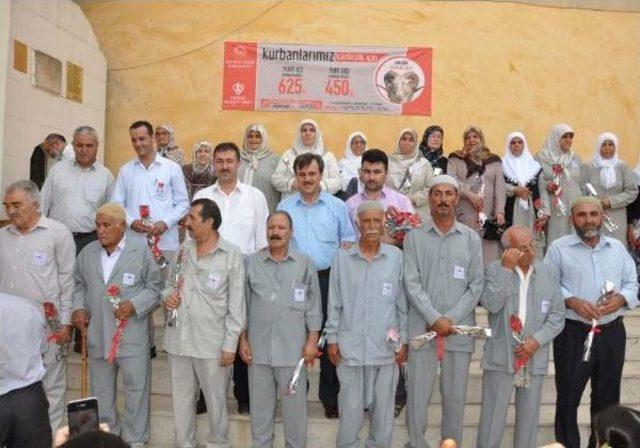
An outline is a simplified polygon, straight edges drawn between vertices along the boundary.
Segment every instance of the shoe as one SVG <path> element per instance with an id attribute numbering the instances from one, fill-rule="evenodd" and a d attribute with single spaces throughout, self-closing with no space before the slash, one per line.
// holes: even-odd
<path id="1" fill-rule="evenodd" d="M 339 418 L 339 414 L 338 407 L 335 405 L 323 404 L 325 417 L 328 419 L 334 419 Z"/>
<path id="2" fill-rule="evenodd" d="M 206 404 L 203 394 L 201 390 L 199 398 L 196 405 L 196 414 L 199 415 L 207 413 L 207 409 Z"/>
<path id="3" fill-rule="evenodd" d="M 241 415 L 249 415 L 250 413 L 250 403 L 246 402 L 248 403 L 238 403 L 238 413 Z"/>
<path id="4" fill-rule="evenodd" d="M 81 334 L 79 330 L 75 329 L 74 336 L 75 337 L 73 349 L 75 353 L 82 354 L 82 338 Z"/>
<path id="5" fill-rule="evenodd" d="M 152 359 L 157 357 L 157 351 L 155 346 L 152 346 L 150 350 L 150 358 Z"/>

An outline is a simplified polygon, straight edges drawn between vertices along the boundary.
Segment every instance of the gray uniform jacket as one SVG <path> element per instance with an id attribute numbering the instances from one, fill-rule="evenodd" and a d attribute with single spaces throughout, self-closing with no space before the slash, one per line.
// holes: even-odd
<path id="1" fill-rule="evenodd" d="M 301 358 L 308 331 L 320 331 L 322 322 L 319 281 L 313 260 L 303 253 L 290 249 L 283 261 L 276 261 L 271 257 L 269 249 L 265 248 L 253 254 L 246 259 L 246 272 L 245 293 L 248 317 L 247 328 L 253 363 L 275 367 L 295 366 Z"/>
<path id="2" fill-rule="evenodd" d="M 427 220 L 421 227 L 408 233 L 404 243 L 404 284 L 409 305 L 408 320 L 409 337 L 425 333 L 427 327 L 443 316 L 451 319 L 454 325 L 475 325 L 475 309 L 484 288 L 482 249 L 480 238 L 474 230 L 456 221 L 447 235 L 441 235 L 432 222 Z M 446 338 L 446 350 L 473 353 L 473 338 L 469 336 L 454 335 Z M 427 350 L 427 343 L 421 349 Z"/>
<path id="3" fill-rule="evenodd" d="M 102 246 L 96 241 L 87 245 L 78 256 L 75 272 L 75 288 L 73 296 L 74 310 L 83 309 L 89 313 L 90 319 L 88 330 L 88 355 L 95 358 L 107 358 L 116 324 L 113 305 L 105 298 L 107 288 L 112 285 L 116 285 L 120 288 L 122 301 L 131 300 L 137 313 L 128 319 L 118 351 L 118 357 L 141 355 L 149 351 L 148 319 L 150 313 L 160 301 L 160 292 L 162 284 L 160 272 L 149 251 L 145 240 L 127 239 L 123 251 L 120 255 L 106 284 L 105 285 L 101 257 Z"/>
<path id="4" fill-rule="evenodd" d="M 378 254 L 371 262 L 367 261 L 361 253 L 359 245 L 355 244 L 351 248 L 339 250 L 334 259 L 331 270 L 326 328 L 328 343 L 338 343 L 342 360 L 346 366 L 383 365 L 395 362 L 394 346 L 386 339 L 388 330 L 394 328 L 399 331 L 402 344 L 407 342 L 407 307 L 402 278 L 402 252 L 394 246 L 382 244 Z"/>
<path id="5" fill-rule="evenodd" d="M 517 343 L 512 334 L 510 323 L 511 315 L 517 315 L 519 311 L 519 291 L 520 279 L 517 273 L 504 269 L 501 265 L 501 260 L 496 260 L 485 268 L 485 286 L 481 304 L 489 311 L 489 319 L 492 335 L 485 343 L 481 367 L 486 370 L 504 371 L 513 373 L 514 357 L 513 352 Z M 527 293 L 527 309 L 525 323 L 525 337 L 531 336 L 541 345 L 527 365 L 531 374 L 547 374 L 550 342 L 563 330 L 565 317 L 565 305 L 560 289 L 558 277 L 553 266 L 537 260 L 533 265 Z"/>

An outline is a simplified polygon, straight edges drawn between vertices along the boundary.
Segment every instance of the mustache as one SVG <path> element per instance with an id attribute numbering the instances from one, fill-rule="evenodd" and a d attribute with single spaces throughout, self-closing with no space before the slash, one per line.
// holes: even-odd
<path id="1" fill-rule="evenodd" d="M 270 242 L 271 241 L 278 240 L 283 240 L 283 238 L 277 235 L 276 235 L 269 237 Z"/>

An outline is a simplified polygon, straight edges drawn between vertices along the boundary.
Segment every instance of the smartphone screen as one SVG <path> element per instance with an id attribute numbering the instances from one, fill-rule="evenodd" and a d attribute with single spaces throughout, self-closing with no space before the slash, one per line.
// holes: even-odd
<path id="1" fill-rule="evenodd" d="M 70 438 L 89 431 L 97 430 L 99 426 L 98 411 L 98 402 L 97 398 L 91 397 L 85 399 L 70 401 L 67 406 L 68 413 L 69 431 Z"/>

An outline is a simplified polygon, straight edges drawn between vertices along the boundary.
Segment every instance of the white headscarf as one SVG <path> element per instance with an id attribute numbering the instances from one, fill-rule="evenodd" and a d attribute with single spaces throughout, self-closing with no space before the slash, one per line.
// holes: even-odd
<path id="1" fill-rule="evenodd" d="M 195 174 L 201 174 L 207 172 L 212 172 L 213 168 L 212 164 L 213 154 L 213 145 L 208 141 L 205 140 L 198 142 L 193 146 L 193 150 L 192 169 Z M 209 156 L 209 162 L 204 166 L 198 166 L 196 152 L 202 147 L 208 148 Z"/>
<path id="2" fill-rule="evenodd" d="M 248 185 L 252 185 L 255 172 L 259 165 L 259 161 L 271 154 L 268 143 L 268 136 L 266 128 L 260 124 L 250 124 L 245 131 L 243 141 L 243 146 L 241 152 L 241 158 L 247 162 L 243 172 L 243 176 L 242 183 Z M 249 148 L 247 137 L 250 131 L 255 131 L 260 133 L 262 140 L 259 148 L 254 151 Z"/>
<path id="3" fill-rule="evenodd" d="M 618 153 L 618 139 L 616 135 L 610 132 L 604 132 L 598 136 L 597 142 L 594 151 L 592 162 L 595 167 L 600 169 L 600 179 L 603 187 L 609 189 L 616 183 L 616 172 L 615 167 L 620 163 Z M 601 155 L 601 150 L 602 144 L 606 141 L 613 141 L 615 148 L 615 152 L 613 157 L 609 159 L 604 159 Z"/>
<path id="4" fill-rule="evenodd" d="M 540 170 L 541 166 L 532 156 L 529 150 L 527 142 L 523 133 L 517 131 L 508 134 L 505 143 L 505 156 L 502 160 L 504 175 L 521 186 L 524 186 L 533 179 Z M 518 157 L 513 155 L 510 148 L 511 141 L 515 138 L 519 138 L 524 142 L 524 148 L 522 154 Z"/>
<path id="5" fill-rule="evenodd" d="M 563 135 L 567 133 L 574 133 L 573 129 L 568 124 L 561 123 L 553 126 L 540 152 L 539 157 L 547 162 L 551 164 L 559 164 L 566 168 L 570 164 L 574 156 L 572 149 L 568 152 L 563 152 L 560 146 L 560 140 Z"/>
<path id="6" fill-rule="evenodd" d="M 167 148 L 168 149 L 176 147 L 175 138 L 175 133 L 172 126 L 169 124 L 162 124 L 156 127 L 156 131 L 159 129 L 163 129 L 167 131 L 169 135 L 169 141 L 167 145 L 159 149 Z"/>
<path id="7" fill-rule="evenodd" d="M 351 142 L 355 137 L 359 137 L 365 141 L 365 151 L 366 149 L 366 137 L 362 132 L 356 131 L 349 136 L 346 142 L 345 152 L 344 150 L 345 157 L 339 161 L 339 166 L 344 179 L 348 178 L 350 179 L 358 176 L 358 170 L 361 166 L 362 155 L 358 156 L 354 155 L 351 148 Z"/>
<path id="8" fill-rule="evenodd" d="M 410 128 L 406 128 L 401 131 L 399 135 L 396 143 L 396 147 L 394 153 L 390 156 L 396 159 L 402 164 L 409 166 L 416 159 L 419 154 L 418 150 L 419 144 L 417 130 Z M 400 149 L 400 141 L 405 133 L 410 133 L 414 139 L 414 150 L 409 154 L 403 154 Z M 410 163 L 406 165 L 406 161 L 410 161 Z"/>
<path id="9" fill-rule="evenodd" d="M 318 125 L 314 120 L 310 119 L 306 119 L 301 121 L 297 129 L 296 138 L 293 147 L 294 152 L 298 155 L 306 153 L 312 153 L 321 156 L 325 153 L 322 136 L 320 129 Z M 302 127 L 307 124 L 311 124 L 315 128 L 316 132 L 316 139 L 312 147 L 305 146 L 302 140 L 301 133 Z"/>

